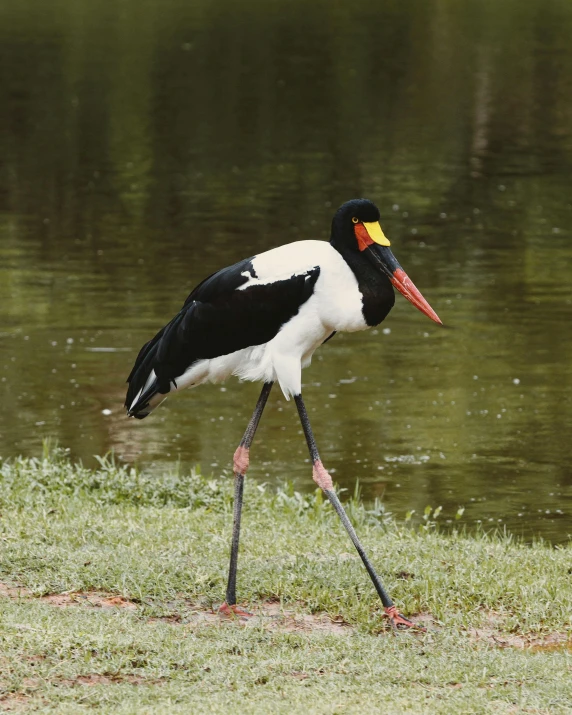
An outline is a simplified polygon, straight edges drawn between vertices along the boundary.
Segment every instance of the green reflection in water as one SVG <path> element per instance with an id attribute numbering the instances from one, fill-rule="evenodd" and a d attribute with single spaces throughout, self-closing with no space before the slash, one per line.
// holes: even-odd
<path id="1" fill-rule="evenodd" d="M 359 478 L 366 496 L 381 495 L 395 513 L 443 504 L 445 520 L 464 504 L 466 519 L 559 540 L 567 538 L 572 507 L 571 386 L 572 48 L 572 6 L 565 1 L 427 2 L 220 2 L 73 0 L 9 0 L 0 5 L 0 400 L 0 454 L 37 453 L 43 436 L 53 436 L 84 460 L 112 448 L 124 459 L 160 469 L 178 459 L 218 471 L 227 467 L 257 396 L 258 387 L 231 382 L 179 395 L 141 424 L 123 419 L 124 381 L 138 348 L 175 312 L 195 282 L 222 266 L 292 239 L 326 238 L 334 207 L 350 197 L 366 195 L 379 203 L 397 257 L 449 327 L 440 330 L 401 299 L 378 331 L 338 337 L 323 348 L 304 375 L 306 398 L 324 459 L 349 490 Z M 293 407 L 275 394 L 254 447 L 252 476 L 264 480 L 294 479 L 302 486 L 313 487 Z"/>

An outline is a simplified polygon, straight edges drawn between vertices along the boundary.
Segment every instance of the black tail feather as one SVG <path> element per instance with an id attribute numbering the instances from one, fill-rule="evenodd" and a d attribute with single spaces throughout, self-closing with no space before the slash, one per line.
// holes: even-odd
<path id="1" fill-rule="evenodd" d="M 146 417 L 150 412 L 145 410 L 149 406 L 149 402 L 159 391 L 159 382 L 156 378 L 148 387 L 144 389 L 152 370 L 156 368 L 157 355 L 161 339 L 168 325 L 164 327 L 154 338 L 143 346 L 139 353 L 134 366 L 127 380 L 129 384 L 126 396 L 125 405 L 128 415 L 140 419 Z M 136 402 L 134 398 L 141 392 Z"/>
<path id="2" fill-rule="evenodd" d="M 129 417 L 134 417 L 138 419 L 142 419 L 148 415 L 152 411 L 153 407 L 150 407 L 150 400 L 159 393 L 158 386 L 158 382 L 155 378 L 146 390 L 143 391 L 134 404 L 126 404 L 127 412 Z"/>
<path id="3" fill-rule="evenodd" d="M 176 386 L 173 375 L 178 375 L 181 371 L 178 366 L 172 364 L 173 344 L 177 344 L 177 331 L 186 313 L 193 311 L 188 307 L 179 312 L 171 321 L 156 334 L 154 338 L 143 346 L 138 355 L 133 368 L 127 380 L 129 384 L 126 397 L 125 405 L 128 415 L 142 419 L 147 416 L 153 408 L 148 409 L 150 400 L 156 395 L 169 393 L 172 383 Z M 146 387 L 151 371 L 155 371 L 155 378 L 150 385 Z"/>

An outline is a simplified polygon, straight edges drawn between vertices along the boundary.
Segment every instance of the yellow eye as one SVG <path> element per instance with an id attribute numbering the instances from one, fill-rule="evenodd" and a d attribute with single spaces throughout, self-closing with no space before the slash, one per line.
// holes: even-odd
<path id="1" fill-rule="evenodd" d="M 352 222 L 355 224 L 359 223 L 359 219 L 356 217 L 352 217 Z"/>

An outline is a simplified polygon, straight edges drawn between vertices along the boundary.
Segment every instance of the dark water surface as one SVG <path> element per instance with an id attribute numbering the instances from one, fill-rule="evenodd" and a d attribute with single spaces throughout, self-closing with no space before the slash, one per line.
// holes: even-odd
<path id="1" fill-rule="evenodd" d="M 395 255 L 450 329 L 440 329 L 398 296 L 396 308 L 378 330 L 337 337 L 322 348 L 304 375 L 306 399 L 324 460 L 342 486 L 352 489 L 358 478 L 366 497 L 380 496 L 395 514 L 442 505 L 444 522 L 465 506 L 464 523 L 506 526 L 516 533 L 565 540 L 572 531 L 572 279 L 572 4 L 566 0 L 479 0 L 456 3 L 439 0 L 355 0 L 348 2 L 257 0 L 3 0 L 0 9 L 0 455 L 38 454 L 47 435 L 86 461 L 113 448 L 121 458 L 158 471 L 180 459 L 185 467 L 200 462 L 204 471 L 227 470 L 260 388 L 234 381 L 177 395 L 144 422 L 126 421 L 122 408 L 126 378 L 139 346 L 172 316 L 195 283 L 216 269 L 256 252 L 296 239 L 327 238 L 333 210 L 346 199 L 364 195 L 379 203 Z M 301 488 L 313 488 L 304 442 L 293 407 L 275 390 L 253 451 L 251 476 L 268 481 L 294 479 Z"/>

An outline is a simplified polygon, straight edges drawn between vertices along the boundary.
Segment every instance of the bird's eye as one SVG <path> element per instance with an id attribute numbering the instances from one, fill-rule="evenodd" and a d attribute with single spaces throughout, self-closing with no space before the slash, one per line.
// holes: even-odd
<path id="1" fill-rule="evenodd" d="M 356 217 L 352 217 L 352 222 L 355 224 L 359 223 L 359 219 Z"/>

